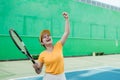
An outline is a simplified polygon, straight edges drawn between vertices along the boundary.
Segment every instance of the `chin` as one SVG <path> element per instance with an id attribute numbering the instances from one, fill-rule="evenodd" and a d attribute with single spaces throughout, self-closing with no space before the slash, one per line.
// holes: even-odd
<path id="1" fill-rule="evenodd" d="M 50 42 L 47 42 L 47 44 L 52 44 L 52 41 L 48 41 Z"/>

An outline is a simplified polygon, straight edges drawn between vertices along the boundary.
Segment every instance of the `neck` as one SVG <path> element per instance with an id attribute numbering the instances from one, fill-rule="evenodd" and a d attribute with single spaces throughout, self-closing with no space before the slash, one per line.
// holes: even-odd
<path id="1" fill-rule="evenodd" d="M 50 52 L 52 51 L 54 46 L 52 45 L 47 45 L 46 48 L 47 51 Z"/>

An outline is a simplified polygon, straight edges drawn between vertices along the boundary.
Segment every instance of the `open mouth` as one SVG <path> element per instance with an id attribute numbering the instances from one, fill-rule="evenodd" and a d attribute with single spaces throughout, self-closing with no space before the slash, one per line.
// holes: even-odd
<path id="1" fill-rule="evenodd" d="M 49 39 L 45 41 L 47 41 L 48 42 L 52 40 L 50 39 Z"/>

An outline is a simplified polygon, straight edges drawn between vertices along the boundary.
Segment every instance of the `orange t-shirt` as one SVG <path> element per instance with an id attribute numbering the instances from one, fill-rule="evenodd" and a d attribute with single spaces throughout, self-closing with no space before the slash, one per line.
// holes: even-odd
<path id="1" fill-rule="evenodd" d="M 46 73 L 56 74 L 60 74 L 64 72 L 64 63 L 62 51 L 62 45 L 60 41 L 58 41 L 55 45 L 53 51 L 49 53 L 50 52 L 44 51 L 39 55 L 38 61 L 39 61 L 45 65 L 46 69 Z"/>

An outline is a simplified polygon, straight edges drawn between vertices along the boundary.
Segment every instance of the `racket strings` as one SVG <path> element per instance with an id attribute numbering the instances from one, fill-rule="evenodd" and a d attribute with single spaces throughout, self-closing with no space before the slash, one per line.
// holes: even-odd
<path id="1" fill-rule="evenodd" d="M 13 39 L 17 45 L 18 45 L 21 50 L 21 51 L 26 53 L 26 51 L 24 47 L 25 45 L 13 31 L 12 34 Z"/>

